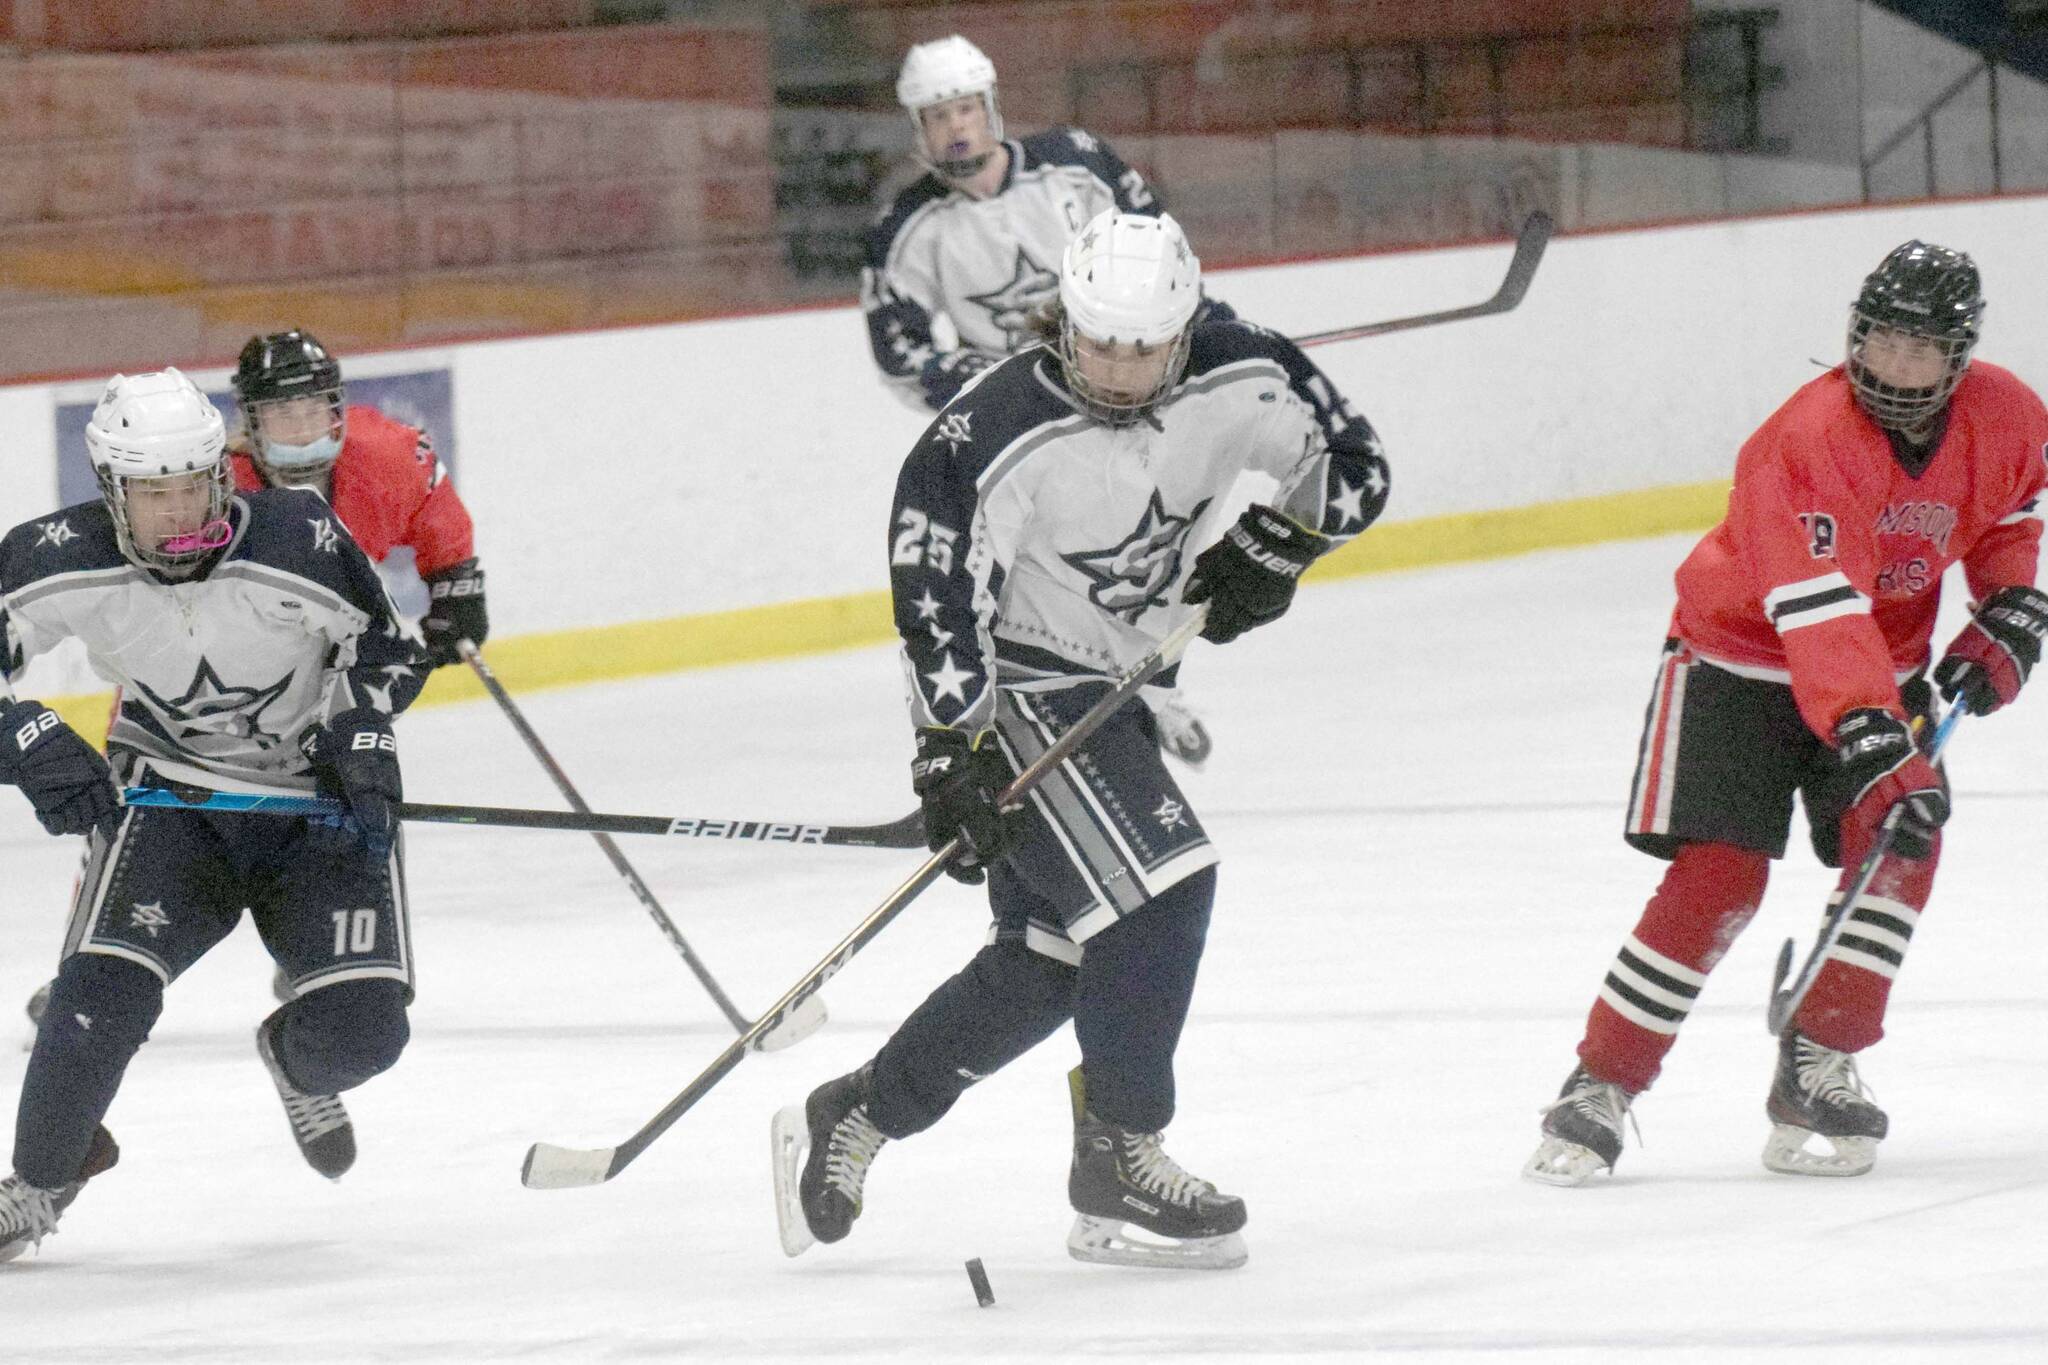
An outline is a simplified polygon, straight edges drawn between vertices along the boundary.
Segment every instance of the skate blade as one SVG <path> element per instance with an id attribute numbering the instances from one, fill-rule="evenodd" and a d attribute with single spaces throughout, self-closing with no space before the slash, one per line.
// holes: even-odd
<path id="1" fill-rule="evenodd" d="M 771 1122 L 771 1155 L 778 1230 L 782 1248 L 786 1255 L 793 1258 L 801 1255 L 816 1244 L 801 1206 L 800 1191 L 801 1170 L 808 1153 L 809 1131 L 804 1105 L 791 1105 L 779 1111 Z"/>
<path id="2" fill-rule="evenodd" d="M 1813 1176 L 1842 1177 L 1865 1174 L 1873 1168 L 1879 1139 L 1865 1136 L 1830 1137 L 1791 1125 L 1776 1124 L 1767 1140 L 1762 1159 L 1767 1168 L 1778 1173 Z"/>
<path id="3" fill-rule="evenodd" d="M 1557 1137 L 1546 1137 L 1525 1165 L 1522 1172 L 1525 1179 L 1558 1187 L 1577 1187 L 1598 1173 L 1612 1169 L 1600 1155 L 1589 1148 Z"/>
<path id="4" fill-rule="evenodd" d="M 1068 1239 L 1068 1250 L 1074 1259 L 1091 1263 L 1166 1269 L 1231 1269 L 1245 1265 L 1249 1252 L 1240 1233 L 1235 1232 L 1207 1238 L 1172 1239 L 1158 1236 L 1118 1220 L 1078 1214 Z"/>

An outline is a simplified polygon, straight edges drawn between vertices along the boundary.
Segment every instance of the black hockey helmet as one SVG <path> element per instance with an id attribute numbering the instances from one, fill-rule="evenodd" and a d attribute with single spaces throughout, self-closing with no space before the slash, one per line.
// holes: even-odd
<path id="1" fill-rule="evenodd" d="M 292 330 L 254 336 L 242 347 L 232 384 L 242 406 L 341 389 L 340 365 L 314 335 L 304 330 Z"/>
<path id="2" fill-rule="evenodd" d="M 344 390 L 339 363 L 310 332 L 296 329 L 252 337 L 243 347 L 231 382 L 242 409 L 252 457 L 266 480 L 274 484 L 306 482 L 318 479 L 340 454 L 343 436 Z M 325 433 L 316 437 L 308 432 L 279 433 L 266 430 L 263 407 L 300 398 L 324 399 L 328 418 Z"/>
<path id="3" fill-rule="evenodd" d="M 1882 426 L 1904 431 L 1920 427 L 1940 411 L 1959 383 L 1978 340 L 1984 305 L 1978 268 L 1967 254 L 1914 239 L 1894 249 L 1866 279 L 1851 310 L 1846 369 L 1861 407 Z M 1864 345 L 1873 331 L 1880 328 L 1929 339 L 1940 345 L 1945 361 L 1942 379 L 1932 386 L 1905 388 L 1880 381 L 1864 363 Z"/>

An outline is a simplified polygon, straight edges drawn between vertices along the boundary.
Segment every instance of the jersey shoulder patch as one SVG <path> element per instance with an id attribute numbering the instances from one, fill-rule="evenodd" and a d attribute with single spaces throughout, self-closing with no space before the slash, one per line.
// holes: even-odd
<path id="1" fill-rule="evenodd" d="M 921 437 L 917 449 L 942 454 L 979 476 L 997 456 L 1033 431 L 1063 419 L 1081 418 L 1044 367 L 1055 365 L 1045 348 L 1031 347 L 1003 361 L 979 377 L 939 413 Z"/>
<path id="2" fill-rule="evenodd" d="M 351 595 L 350 557 L 362 555 L 335 509 L 314 491 L 296 488 L 272 488 L 241 496 L 248 511 L 248 524 L 228 561 L 269 567 L 316 583 L 344 596 Z"/>
<path id="3" fill-rule="evenodd" d="M 11 593 L 41 579 L 64 573 L 123 567 L 130 564 L 120 550 L 111 515 L 102 501 L 96 500 L 67 507 L 16 526 L 0 542 L 0 592 Z"/>
<path id="4" fill-rule="evenodd" d="M 876 218 L 865 234 L 866 261 L 869 267 L 878 270 L 886 269 L 891 249 L 921 211 L 946 199 L 952 193 L 935 174 L 928 172 L 901 190 Z"/>

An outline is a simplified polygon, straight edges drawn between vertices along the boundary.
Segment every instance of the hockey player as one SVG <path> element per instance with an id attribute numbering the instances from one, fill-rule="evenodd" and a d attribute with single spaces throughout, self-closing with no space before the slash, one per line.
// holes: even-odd
<path id="1" fill-rule="evenodd" d="M 1288 340 L 1239 322 L 1195 325 L 1201 271 L 1175 221 L 1110 209 L 1089 223 L 1062 256 L 1055 345 L 1013 356 L 953 401 L 914 446 L 900 474 L 889 542 L 893 598 L 917 740 L 912 776 L 933 848 L 961 835 L 969 848 L 948 872 L 967 883 L 987 880 L 994 921 L 987 945 L 900 1026 L 875 1057 L 775 1119 L 778 1203 L 786 1252 L 845 1237 L 862 1206 L 864 1179 L 881 1145 L 933 1126 L 965 1091 L 1073 1019 L 1083 1060 L 1073 1074 L 1072 1254 L 1081 1260 L 1218 1267 L 1242 1263 L 1245 1203 L 1184 1170 L 1160 1145 L 1174 1108 L 1173 1062 L 1209 920 L 1217 854 L 1161 759 L 1143 706 L 1124 707 L 1040 785 L 1020 813 L 999 811 L 996 794 L 1199 603 L 1208 603 L 1204 637 L 1222 644 L 1286 611 L 1303 568 L 1377 518 L 1389 487 L 1378 438 Z M 1229 489 L 1248 468 L 1279 481 L 1274 506 L 1253 506 L 1227 525 Z"/>
<path id="2" fill-rule="evenodd" d="M 88 851 L 49 1011 L 26 1071 L 17 1119 L 13 1174 L 0 1184 L 0 1261 L 13 1258 L 52 1230 L 85 1181 L 112 1166 L 118 1151 L 102 1123 L 129 1062 L 157 1020 L 166 986 L 222 939 L 250 906 L 268 951 L 300 981 L 301 995 L 263 1020 L 255 1037 L 305 1159 L 322 1174 L 338 1178 L 354 1160 L 354 1137 L 338 1095 L 390 1067 L 406 1043 L 412 967 L 395 810 L 402 788 L 390 721 L 420 690 L 425 653 L 391 606 L 374 568 L 324 501 L 300 489 L 233 494 L 219 413 L 181 373 L 169 371 L 112 379 L 85 430 L 102 497 L 16 527 L 0 545 L 0 781 L 19 786 L 50 833 L 87 835 Z M 94 670 L 121 688 L 106 760 L 50 710 L 11 691 L 25 663 L 69 637 L 81 641 Z M 121 807 L 119 785 L 336 795 L 350 815 L 329 821 Z"/>
<path id="3" fill-rule="evenodd" d="M 489 634 L 483 574 L 475 549 L 472 520 L 424 433 L 366 405 L 347 405 L 339 364 L 311 333 L 297 329 L 252 337 L 242 349 L 232 383 L 244 416 L 245 447 L 232 453 L 236 486 L 244 492 L 266 487 L 311 487 L 325 496 L 363 550 L 379 564 L 399 545 L 413 549 L 417 571 L 429 591 L 429 608 L 420 623 L 434 668 L 459 662 L 458 641 L 482 645 Z"/>
<path id="4" fill-rule="evenodd" d="M 1977 608 L 1930 673 L 1933 686 L 1981 715 L 2012 701 L 2039 656 L 2048 600 L 2035 586 L 2048 415 L 2036 394 L 2006 370 L 1972 359 L 1984 306 L 1976 266 L 1959 252 L 1913 240 L 1892 251 L 1865 281 L 1850 311 L 1845 363 L 1800 388 L 1741 449 L 1728 514 L 1677 570 L 1678 600 L 1641 743 L 1626 833 L 1630 845 L 1671 862 L 1659 888 L 1608 970 L 1578 1049 L 1580 1061 L 1542 1123 L 1544 1137 L 1524 1173 L 1548 1184 L 1575 1185 L 1617 1161 L 1626 1111 L 1652 1082 L 1713 967 L 1759 906 L 1772 859 L 1784 854 L 1795 792 L 1804 798 L 1816 853 L 1849 881 L 1888 812 L 1900 812 L 1894 841 L 1781 1042 L 1765 1110 L 1772 1126 L 1762 1157 L 1768 1169 L 1791 1174 L 1851 1176 L 1870 1170 L 1889 1121 L 1862 1084 L 1855 1057 L 1880 1039 L 1887 998 L 1931 890 L 1950 801 L 1943 777 L 1915 744 L 1913 725 L 1933 704 L 1926 669 L 1944 570 L 1960 561 Z"/>
<path id="5" fill-rule="evenodd" d="M 268 487 L 305 487 L 321 493 L 370 559 L 380 564 L 399 545 L 413 549 L 418 574 L 429 591 L 429 608 L 420 622 L 433 668 L 459 662 L 458 640 L 483 644 L 489 630 L 482 569 L 475 551 L 472 520 L 425 433 L 366 405 L 347 405 L 339 363 L 310 331 L 295 329 L 252 337 L 242 348 L 232 382 L 243 415 L 241 431 L 229 437 L 234 485 L 245 493 Z M 31 1023 L 40 1025 L 51 988 L 48 983 L 33 993 L 26 1008 Z M 272 982 L 278 1001 L 289 1000 L 295 987 L 281 967 Z"/>
<path id="6" fill-rule="evenodd" d="M 1058 296 L 1057 262 L 1077 229 L 1108 207 L 1153 217 L 1165 211 L 1156 193 L 1101 140 L 1078 128 L 1055 129 L 1018 139 L 1004 139 L 993 63 L 969 40 L 957 35 L 911 47 L 898 78 L 897 97 L 912 120 L 918 159 L 928 172 L 898 194 L 869 232 L 861 295 L 874 357 L 884 377 L 907 398 L 932 410 L 943 408 L 974 375 L 1039 339 L 1033 319 Z M 1198 769 L 1214 747 L 1205 725 L 1177 694 L 1161 701 L 1162 740 L 1174 755 Z M 1227 306 L 1204 300 L 1202 321 L 1234 317 Z M 947 349 L 935 337 L 935 320 L 943 316 L 957 340 Z"/>

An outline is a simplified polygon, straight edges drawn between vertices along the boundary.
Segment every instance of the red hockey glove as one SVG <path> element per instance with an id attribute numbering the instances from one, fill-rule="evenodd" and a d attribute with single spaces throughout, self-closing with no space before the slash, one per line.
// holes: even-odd
<path id="1" fill-rule="evenodd" d="M 1980 606 L 1970 622 L 1953 641 L 1930 675 L 1946 700 L 1963 697 L 1973 714 L 1985 715 L 2014 700 L 2040 656 L 2044 632 L 2048 632 L 2048 595 L 2028 585 L 2003 588 Z"/>

